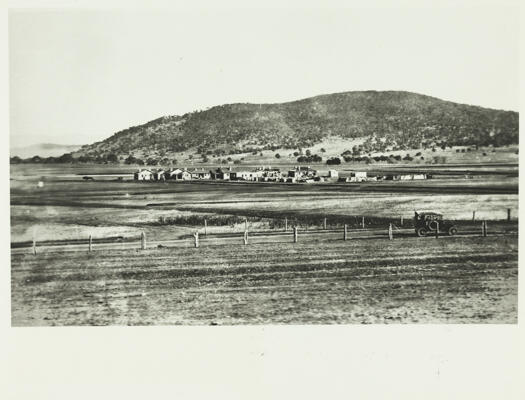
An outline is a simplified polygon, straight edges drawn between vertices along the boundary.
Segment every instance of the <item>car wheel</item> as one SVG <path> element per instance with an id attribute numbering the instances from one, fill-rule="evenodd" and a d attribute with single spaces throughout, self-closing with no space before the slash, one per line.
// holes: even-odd
<path id="1" fill-rule="evenodd" d="M 448 235 L 451 236 L 456 235 L 457 233 L 457 228 L 455 227 L 450 227 L 448 230 Z"/>
<path id="2" fill-rule="evenodd" d="M 419 237 L 423 237 L 426 236 L 427 232 L 425 228 L 418 228 L 417 230 L 417 234 Z"/>

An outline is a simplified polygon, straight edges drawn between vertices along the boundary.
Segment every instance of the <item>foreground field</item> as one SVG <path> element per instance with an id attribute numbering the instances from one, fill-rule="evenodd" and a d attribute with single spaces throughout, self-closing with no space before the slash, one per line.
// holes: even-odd
<path id="1" fill-rule="evenodd" d="M 233 324 L 432 323 L 517 323 L 518 266 L 518 245 L 516 236 L 481 238 L 406 238 L 392 241 L 388 240 L 254 244 L 249 245 L 207 246 L 200 248 L 172 248 L 141 251 L 133 250 L 42 254 L 37 256 L 22 254 L 12 254 L 12 326 L 66 325 Z"/>

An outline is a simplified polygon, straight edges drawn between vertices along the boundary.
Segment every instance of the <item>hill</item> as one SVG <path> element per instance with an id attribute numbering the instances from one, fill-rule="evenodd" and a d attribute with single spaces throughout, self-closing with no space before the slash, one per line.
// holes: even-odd
<path id="1" fill-rule="evenodd" d="M 296 101 L 278 104 L 227 104 L 178 116 L 167 116 L 117 132 L 106 140 L 85 146 L 72 155 L 86 160 L 107 158 L 123 160 L 129 156 L 170 160 L 181 152 L 191 152 L 206 157 L 281 149 L 303 149 L 322 142 L 325 138 L 360 139 L 360 144 L 351 154 L 430 148 L 436 146 L 493 146 L 498 147 L 518 143 L 518 113 L 455 103 L 415 93 L 395 91 L 361 91 L 323 95 Z"/>
<path id="2" fill-rule="evenodd" d="M 74 152 L 80 149 L 82 147 L 79 145 L 63 145 L 51 143 L 41 143 L 22 147 L 14 147 L 10 149 L 10 156 L 12 157 L 17 156 L 21 158 L 27 158 L 32 157 L 37 155 L 41 157 L 54 157 L 59 156 L 65 153 Z"/>

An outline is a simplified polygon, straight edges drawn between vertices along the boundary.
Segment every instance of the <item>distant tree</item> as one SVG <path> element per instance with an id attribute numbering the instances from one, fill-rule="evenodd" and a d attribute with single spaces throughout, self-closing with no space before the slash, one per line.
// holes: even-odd
<path id="1" fill-rule="evenodd" d="M 119 160 L 118 159 L 117 155 L 113 153 L 111 153 L 106 156 L 106 158 L 107 162 L 112 163 L 118 163 Z"/>
<path id="2" fill-rule="evenodd" d="M 146 164 L 149 165 L 154 166 L 158 165 L 158 160 L 153 158 L 149 158 L 148 160 L 147 158 Z"/>
<path id="3" fill-rule="evenodd" d="M 230 162 L 232 161 L 232 158 L 231 157 L 227 157 L 227 161 Z"/>
<path id="4" fill-rule="evenodd" d="M 10 164 L 18 164 L 22 163 L 22 159 L 20 157 L 16 156 L 15 156 L 10 158 Z"/>
<path id="5" fill-rule="evenodd" d="M 86 163 L 93 162 L 93 158 L 91 156 L 87 155 L 83 155 L 79 157 L 78 157 L 77 161 L 81 163 Z"/>
<path id="6" fill-rule="evenodd" d="M 133 155 L 129 155 L 124 161 L 125 164 L 137 164 L 137 157 L 136 159 Z"/>
<path id="7" fill-rule="evenodd" d="M 279 153 L 276 153 L 275 156 L 275 158 L 279 159 L 281 157 Z"/>
<path id="8" fill-rule="evenodd" d="M 74 159 L 71 153 L 66 153 L 57 158 L 56 161 L 59 163 L 70 163 L 74 162 Z M 117 160 L 118 162 L 118 159 Z"/>
<path id="9" fill-rule="evenodd" d="M 59 163 L 59 162 L 56 157 L 50 157 L 42 159 L 43 162 L 47 164 Z"/>
<path id="10" fill-rule="evenodd" d="M 319 150 L 323 153 L 324 153 L 327 151 L 323 148 L 322 148 Z"/>
<path id="11" fill-rule="evenodd" d="M 329 159 L 326 162 L 327 165 L 337 165 L 341 164 L 341 159 L 337 157 L 333 157 Z"/>
<path id="12" fill-rule="evenodd" d="M 305 153 L 306 156 L 310 156 L 311 154 L 311 152 L 308 148 Z"/>
<path id="13" fill-rule="evenodd" d="M 297 152 L 295 152 L 292 154 L 296 157 L 298 157 L 300 153 L 296 151 Z"/>
<path id="14" fill-rule="evenodd" d="M 173 165 L 177 165 L 178 164 L 178 160 L 177 159 L 173 159 L 172 162 Z"/>
<path id="15" fill-rule="evenodd" d="M 235 166 L 236 165 L 241 164 L 241 160 L 237 159 L 235 160 L 234 161 Z"/>

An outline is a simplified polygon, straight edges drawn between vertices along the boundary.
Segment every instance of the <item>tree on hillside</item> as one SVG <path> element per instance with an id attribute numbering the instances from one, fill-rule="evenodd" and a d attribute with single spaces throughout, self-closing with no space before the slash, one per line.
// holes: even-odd
<path id="1" fill-rule="evenodd" d="M 329 159 L 326 162 L 327 165 L 337 165 L 341 164 L 341 159 L 337 157 L 333 157 Z"/>
<path id="2" fill-rule="evenodd" d="M 275 158 L 279 159 L 281 157 L 279 153 L 276 153 L 275 156 Z"/>
<path id="3" fill-rule="evenodd" d="M 111 153 L 106 156 L 106 160 L 111 163 L 118 163 L 118 158 L 116 154 L 112 153 Z"/>
<path id="4" fill-rule="evenodd" d="M 75 160 L 70 152 L 62 155 L 56 159 L 56 162 L 61 163 L 73 163 Z"/>
<path id="5" fill-rule="evenodd" d="M 136 164 L 137 162 L 137 160 L 133 155 L 129 155 L 124 161 L 124 163 L 129 165 L 133 164 Z"/>

